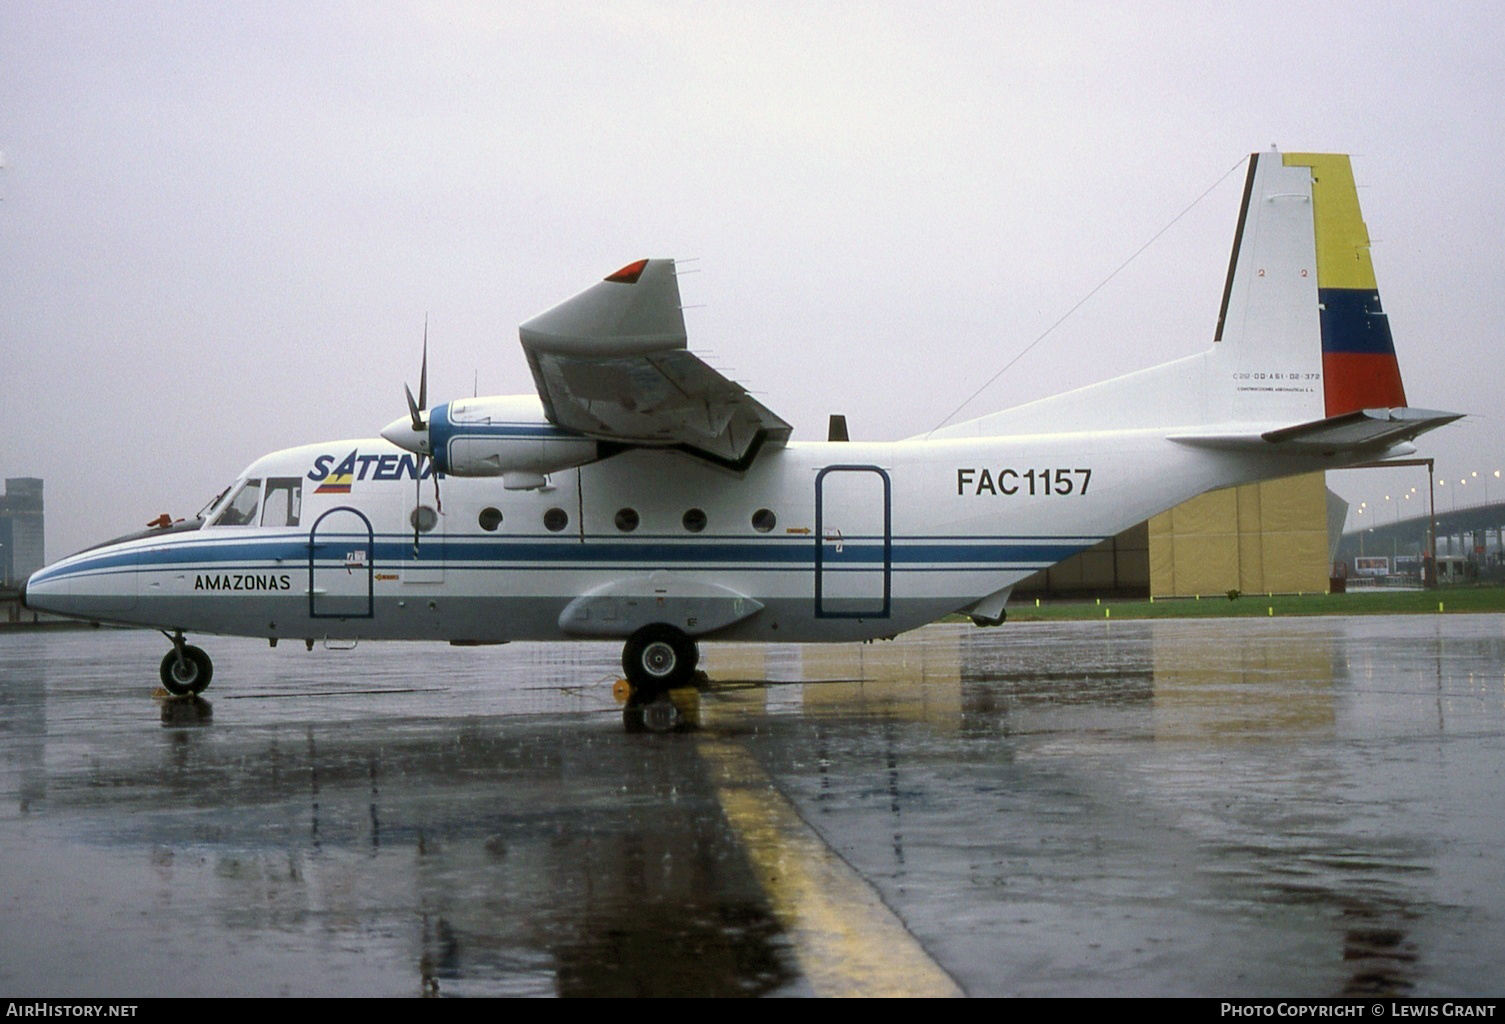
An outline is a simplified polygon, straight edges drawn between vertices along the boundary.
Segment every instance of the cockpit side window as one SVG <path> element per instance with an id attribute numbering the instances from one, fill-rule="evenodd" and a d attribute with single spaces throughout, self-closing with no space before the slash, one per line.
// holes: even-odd
<path id="1" fill-rule="evenodd" d="M 271 478 L 267 479 L 261 526 L 294 527 L 299 525 L 301 510 L 301 478 Z"/>
<path id="2" fill-rule="evenodd" d="M 247 479 L 229 502 L 217 516 L 213 525 L 222 526 L 231 526 L 255 523 L 261 495 L 261 479 Z"/>

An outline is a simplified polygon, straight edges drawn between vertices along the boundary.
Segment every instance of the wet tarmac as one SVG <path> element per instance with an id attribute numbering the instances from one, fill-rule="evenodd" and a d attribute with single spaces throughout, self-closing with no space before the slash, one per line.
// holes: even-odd
<path id="1" fill-rule="evenodd" d="M 1505 954 L 1505 616 L 1455 616 L 934 626 L 889 643 L 835 647 L 706 647 L 707 686 L 643 710 L 618 701 L 615 645 L 529 645 L 476 649 L 387 644 L 340 652 L 203 637 L 216 663 L 215 684 L 199 702 L 152 699 L 163 638 L 139 632 L 0 633 L 0 989 L 15 996 L 306 995 L 788 995 L 886 993 L 998 995 L 1423 996 L 1500 995 Z"/>

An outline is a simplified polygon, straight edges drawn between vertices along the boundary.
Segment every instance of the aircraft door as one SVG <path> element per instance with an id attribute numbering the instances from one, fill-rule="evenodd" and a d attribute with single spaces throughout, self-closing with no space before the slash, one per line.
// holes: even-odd
<path id="1" fill-rule="evenodd" d="M 311 618 L 373 618 L 374 596 L 374 538 L 372 526 L 364 514 L 351 507 L 339 507 L 325 512 L 315 522 L 310 532 L 309 547 L 309 610 Z"/>
<path id="2" fill-rule="evenodd" d="M 887 618 L 890 612 L 891 586 L 891 482 L 887 473 L 877 466 L 835 466 L 823 468 L 816 476 L 816 536 L 814 585 L 815 615 L 819 618 Z"/>

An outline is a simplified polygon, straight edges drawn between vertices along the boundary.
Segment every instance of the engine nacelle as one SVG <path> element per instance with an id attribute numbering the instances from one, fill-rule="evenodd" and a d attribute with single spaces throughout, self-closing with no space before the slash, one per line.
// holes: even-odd
<path id="1" fill-rule="evenodd" d="M 463 399 L 437 406 L 431 411 L 428 424 L 429 443 L 437 469 L 453 476 L 502 477 L 506 489 L 521 490 L 544 486 L 546 475 L 592 462 L 600 457 L 597 441 L 561 429 L 547 421 L 536 395 Z"/>

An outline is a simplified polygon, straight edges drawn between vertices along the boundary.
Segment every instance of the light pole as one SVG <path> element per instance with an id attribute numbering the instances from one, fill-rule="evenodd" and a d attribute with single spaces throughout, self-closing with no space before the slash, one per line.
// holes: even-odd
<path id="1" fill-rule="evenodd" d="M 1400 501 L 1397 501 L 1397 515 L 1395 515 L 1395 543 L 1400 544 L 1401 523 L 1400 516 Z M 1410 501 L 1410 491 L 1400 497 L 1407 501 Z M 1400 549 L 1395 552 L 1395 557 L 1400 557 Z M 1409 503 L 1406 508 L 1409 509 Z M 1415 491 L 1416 487 L 1411 490 Z M 1406 517 L 1408 521 L 1410 517 Z"/>
<path id="2" fill-rule="evenodd" d="M 1424 538 L 1416 544 L 1416 553 L 1419 557 L 1428 545 Z M 1416 497 L 1420 496 L 1416 492 L 1416 488 L 1413 488 L 1406 492 L 1406 500 L 1409 501 Z M 1421 514 L 1418 514 L 1418 518 L 1421 518 Z M 1406 508 L 1412 507 L 1407 504 Z M 1408 514 L 1406 518 L 1410 518 Z M 1410 533 L 1408 529 L 1406 533 Z"/>
<path id="3" fill-rule="evenodd" d="M 1437 552 L 1436 533 L 1435 488 L 1435 464 L 1433 459 L 1426 459 L 1425 463 L 1427 467 L 1429 484 L 1428 508 L 1427 559 L 1423 569 L 1423 588 L 1434 589 L 1438 586 L 1436 567 Z"/>
<path id="4" fill-rule="evenodd" d="M 1474 534 L 1474 542 L 1473 547 L 1478 547 L 1479 535 L 1477 529 Z M 1470 478 L 1477 480 L 1478 478 L 1478 471 L 1470 471 Z M 1485 487 L 1486 487 L 1484 504 L 1487 506 L 1487 483 L 1488 477 L 1486 473 L 1485 482 Z M 1487 548 L 1487 539 L 1485 545 Z M 1480 561 L 1482 565 L 1482 557 Z"/>
<path id="5" fill-rule="evenodd" d="M 1497 524 L 1497 547 L 1505 548 L 1505 529 L 1499 525 L 1499 520 L 1496 520 Z M 1489 480 L 1491 476 L 1498 480 L 1501 475 L 1501 471 L 1497 469 L 1490 474 L 1486 474 L 1485 481 L 1486 506 L 1488 506 L 1488 494 Z M 1486 531 L 1486 546 L 1487 544 L 1487 529 Z"/>

